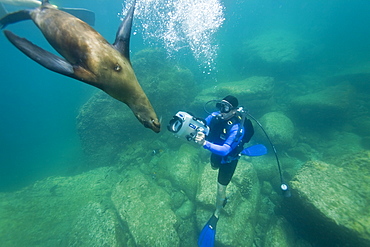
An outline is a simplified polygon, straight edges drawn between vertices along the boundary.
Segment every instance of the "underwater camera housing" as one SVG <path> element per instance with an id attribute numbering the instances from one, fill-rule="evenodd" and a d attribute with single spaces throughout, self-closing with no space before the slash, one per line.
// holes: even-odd
<path id="1" fill-rule="evenodd" d="M 182 111 L 179 111 L 170 121 L 167 127 L 170 132 L 174 133 L 177 137 L 181 138 L 184 137 L 189 141 L 194 141 L 195 138 L 198 132 L 202 132 L 206 135 L 210 134 L 209 133 L 209 128 L 206 124 L 204 120 L 199 119 L 186 112 Z"/>

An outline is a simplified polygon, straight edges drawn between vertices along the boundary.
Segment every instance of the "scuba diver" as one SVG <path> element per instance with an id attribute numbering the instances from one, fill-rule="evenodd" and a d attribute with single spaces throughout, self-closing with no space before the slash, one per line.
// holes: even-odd
<path id="1" fill-rule="evenodd" d="M 232 179 L 240 157 L 240 153 L 243 149 L 244 143 L 248 142 L 254 133 L 253 125 L 250 120 L 245 118 L 245 114 L 241 113 L 238 107 L 238 101 L 236 97 L 228 95 L 215 105 L 220 110 L 210 114 L 205 120 L 210 129 L 209 134 L 206 136 L 203 132 L 199 131 L 195 138 L 195 142 L 211 152 L 210 162 L 213 169 L 218 169 L 217 189 L 217 193 L 214 213 L 203 229 L 198 244 L 200 246 L 213 246 L 209 242 L 213 242 L 215 234 L 216 226 L 218 220 L 222 209 L 227 203 L 226 192 L 226 188 Z"/>
<path id="2" fill-rule="evenodd" d="M 206 119 L 200 119 L 187 112 L 179 111 L 171 120 L 167 127 L 169 131 L 173 133 L 180 138 L 184 137 L 188 141 L 194 142 L 211 152 L 210 162 L 213 169 L 218 169 L 217 190 L 215 210 L 211 217 L 201 231 L 198 241 L 198 246 L 205 247 L 210 247 L 214 245 L 217 224 L 222 208 L 227 204 L 226 189 L 233 176 L 238 163 L 239 158 L 243 155 L 250 156 L 259 156 L 267 154 L 267 148 L 262 144 L 257 144 L 244 148 L 244 144 L 249 142 L 254 133 L 252 121 L 245 116 L 248 116 L 255 121 L 264 133 L 271 146 L 276 159 L 281 182 L 280 189 L 285 197 L 290 197 L 291 195 L 289 188 L 282 175 L 282 171 L 276 150 L 269 137 L 259 121 L 241 107 L 238 106 L 238 101 L 236 97 L 229 95 L 217 102 L 216 106 L 219 110 L 210 114 L 206 109 L 206 105 L 217 100 L 210 100 L 205 104 L 204 109 L 209 115 Z"/>
<path id="3" fill-rule="evenodd" d="M 216 104 L 219 111 L 211 113 L 205 120 L 210 129 L 210 131 L 207 138 L 203 132 L 198 132 L 195 138 L 195 142 L 212 152 L 210 160 L 212 169 L 219 169 L 218 176 L 216 206 L 214 216 L 218 219 L 221 210 L 226 203 L 226 186 L 229 184 L 234 173 L 239 159 L 240 145 L 245 133 L 244 127 L 241 123 L 241 116 L 239 115 L 237 110 L 238 106 L 238 101 L 236 97 L 229 95 Z M 251 125 L 252 129 L 248 130 L 249 133 L 253 132 L 253 126 Z"/>

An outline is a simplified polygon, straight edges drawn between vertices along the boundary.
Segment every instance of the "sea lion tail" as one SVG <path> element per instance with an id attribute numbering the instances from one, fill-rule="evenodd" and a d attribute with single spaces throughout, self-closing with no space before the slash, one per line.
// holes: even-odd
<path id="1" fill-rule="evenodd" d="M 7 25 L 15 23 L 20 21 L 29 20 L 31 19 L 31 14 L 30 16 L 31 11 L 29 10 L 22 10 L 20 11 L 19 11 L 8 14 L 2 18 L 0 20 L 0 29 L 2 29 L 6 27 Z"/>

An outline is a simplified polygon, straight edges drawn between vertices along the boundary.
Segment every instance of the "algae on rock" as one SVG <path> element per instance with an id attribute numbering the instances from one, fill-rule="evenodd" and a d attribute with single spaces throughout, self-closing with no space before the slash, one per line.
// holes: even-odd
<path id="1" fill-rule="evenodd" d="M 370 187 L 370 166 L 369 151 L 353 157 L 348 157 L 348 162 L 343 162 L 343 166 L 336 166 L 319 161 L 313 161 L 307 162 L 303 168 L 296 175 L 291 183 L 292 192 L 292 196 L 289 200 L 285 200 L 283 208 L 286 217 L 304 233 L 309 237 L 322 244 L 334 246 L 370 246 L 370 213 L 369 209 Z"/>
<path id="2" fill-rule="evenodd" d="M 131 171 L 126 173 L 126 176 L 124 180 L 117 184 L 112 194 L 112 200 L 121 218 L 127 225 L 131 234 L 133 237 L 137 246 L 179 246 L 179 239 L 175 227 L 177 220 L 175 213 L 171 209 L 171 199 L 168 193 L 159 187 L 152 181 L 147 180 L 139 171 Z"/>
<path id="3" fill-rule="evenodd" d="M 289 147 L 294 144 L 294 139 L 293 139 L 295 132 L 294 126 L 292 121 L 284 114 L 280 112 L 270 112 L 265 114 L 264 114 L 260 120 L 269 136 L 273 141 L 274 139 L 274 144 L 285 147 Z"/>
<path id="4" fill-rule="evenodd" d="M 33 185 L 14 193 L 0 193 L 0 238 L 3 246 L 90 246 L 91 241 L 82 241 L 89 239 L 98 239 L 93 243 L 102 246 L 120 246 L 116 238 L 117 218 L 109 209 L 109 197 L 111 188 L 118 180 L 118 175 L 114 168 L 104 167 L 72 177 L 53 177 L 37 182 Z"/>

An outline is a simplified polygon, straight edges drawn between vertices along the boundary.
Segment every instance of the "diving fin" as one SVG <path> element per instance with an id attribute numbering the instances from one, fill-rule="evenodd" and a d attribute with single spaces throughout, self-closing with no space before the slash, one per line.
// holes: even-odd
<path id="1" fill-rule="evenodd" d="M 267 148 L 262 144 L 258 144 L 245 148 L 241 153 L 242 155 L 253 156 L 259 156 L 267 154 Z"/>
<path id="2" fill-rule="evenodd" d="M 214 245 L 216 232 L 216 228 L 218 220 L 218 219 L 213 213 L 212 217 L 211 217 L 203 228 L 200 234 L 198 241 L 198 246 L 201 247 L 213 247 Z"/>
<path id="3" fill-rule="evenodd" d="M 68 8 L 58 7 L 59 10 L 66 12 L 80 19 L 85 22 L 91 26 L 94 26 L 95 24 L 95 13 L 89 10 L 80 8 Z"/>
<path id="4" fill-rule="evenodd" d="M 7 11 L 1 2 L 0 5 L 0 18 L 1 18 L 7 14 Z"/>

